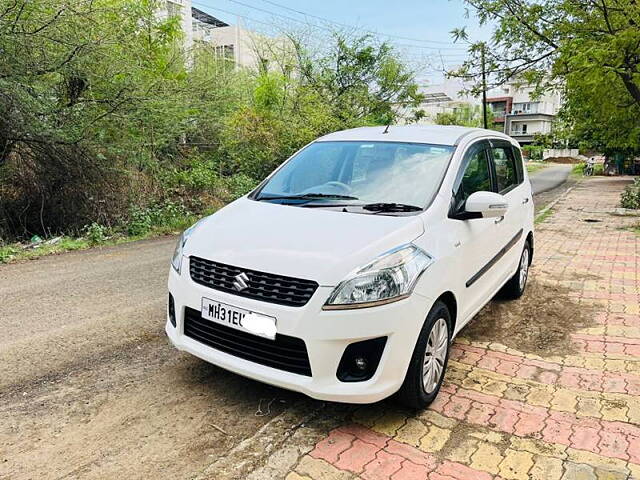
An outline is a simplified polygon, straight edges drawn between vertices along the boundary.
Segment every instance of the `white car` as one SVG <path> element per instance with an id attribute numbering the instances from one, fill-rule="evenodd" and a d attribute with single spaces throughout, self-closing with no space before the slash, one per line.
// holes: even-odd
<path id="1" fill-rule="evenodd" d="M 329 134 L 304 147 L 277 169 L 258 188 L 183 232 L 171 261 L 166 332 L 173 345 L 208 362 L 250 378 L 303 393 L 317 399 L 355 403 L 373 403 L 397 392 L 404 403 L 420 409 L 435 399 L 443 380 L 452 339 L 497 292 L 516 299 L 524 292 L 533 252 L 533 207 L 531 187 L 518 144 L 507 136 L 490 130 L 436 126 L 393 126 L 360 128 Z"/>

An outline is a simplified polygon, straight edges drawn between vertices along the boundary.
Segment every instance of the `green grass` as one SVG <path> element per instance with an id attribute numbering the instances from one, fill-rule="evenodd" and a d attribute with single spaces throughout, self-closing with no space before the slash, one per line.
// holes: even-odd
<path id="1" fill-rule="evenodd" d="M 586 165 L 583 161 L 582 163 L 575 164 L 572 168 L 571 174 L 575 177 L 580 177 L 584 176 L 584 169 Z M 593 176 L 604 175 L 604 165 L 600 163 L 594 164 L 594 169 Z"/>
<path id="2" fill-rule="evenodd" d="M 586 164 L 583 162 L 573 165 L 571 173 L 575 175 L 583 175 L 583 172 Z"/>
<path id="3" fill-rule="evenodd" d="M 554 213 L 552 208 L 544 208 L 535 218 L 535 219 L 534 223 L 537 224 L 542 223 Z"/>
<path id="4" fill-rule="evenodd" d="M 638 235 L 640 235 L 640 224 L 637 224 L 637 225 L 629 227 L 627 228 L 631 231 Z"/>
<path id="5" fill-rule="evenodd" d="M 530 174 L 537 171 L 545 168 L 549 166 L 543 162 L 533 161 L 526 163 L 526 168 L 528 173 Z"/>
<path id="6" fill-rule="evenodd" d="M 117 232 L 105 238 L 91 240 L 86 237 L 77 237 L 63 236 L 56 244 L 48 244 L 44 243 L 34 248 L 29 248 L 29 244 L 14 243 L 0 246 L 0 264 L 23 260 L 35 259 L 44 256 L 78 250 L 82 250 L 99 246 L 110 246 L 171 234 L 177 234 L 195 223 L 199 217 L 190 214 L 178 217 L 172 217 L 166 224 L 153 226 L 146 232 L 135 235 L 130 235 L 125 232 Z M 202 214 L 203 217 L 213 212 Z"/>
<path id="7" fill-rule="evenodd" d="M 69 251 L 85 249 L 93 245 L 88 240 L 81 238 L 63 237 L 58 243 L 50 245 L 43 244 L 38 247 L 32 248 L 19 244 L 11 244 L 0 247 L 0 263 L 8 263 L 12 261 L 37 258 L 42 256 Z"/>

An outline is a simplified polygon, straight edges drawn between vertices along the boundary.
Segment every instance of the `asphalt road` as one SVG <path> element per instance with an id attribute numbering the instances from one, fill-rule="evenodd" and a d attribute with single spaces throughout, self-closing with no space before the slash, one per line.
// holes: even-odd
<path id="1" fill-rule="evenodd" d="M 153 478 L 160 472 L 167 478 L 191 478 L 258 431 L 271 419 L 303 397 L 241 378 L 179 352 L 168 345 L 164 334 L 166 279 L 175 238 L 164 238 L 118 246 L 46 257 L 35 261 L 0 266 L 0 479 L 95 478 Z"/>
<path id="2" fill-rule="evenodd" d="M 175 238 L 169 237 L 118 246 L 52 256 L 33 261 L 0 266 L 0 478 L 22 479 L 41 478 L 149 478 L 161 471 L 166 478 L 193 478 L 208 470 L 217 479 L 243 478 L 268 447 L 287 440 L 278 414 L 288 414 L 292 425 L 301 425 L 311 410 L 325 408 L 316 421 L 337 419 L 339 406 L 327 406 L 295 394 L 239 377 L 170 348 L 164 336 L 166 279 Z M 571 167 L 551 167 L 536 173 L 531 179 L 536 192 L 546 191 L 565 180 Z"/>
<path id="3" fill-rule="evenodd" d="M 572 165 L 568 164 L 556 164 L 539 170 L 531 174 L 530 177 L 534 195 L 546 192 L 555 188 L 556 188 L 566 182 L 572 169 Z"/>

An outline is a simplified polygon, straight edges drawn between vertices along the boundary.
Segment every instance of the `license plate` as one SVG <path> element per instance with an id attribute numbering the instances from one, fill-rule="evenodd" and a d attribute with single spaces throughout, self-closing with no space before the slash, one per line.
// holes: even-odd
<path id="1" fill-rule="evenodd" d="M 275 318 L 205 298 L 202 298 L 201 314 L 203 318 L 221 324 L 259 336 L 274 340 L 277 331 Z"/>

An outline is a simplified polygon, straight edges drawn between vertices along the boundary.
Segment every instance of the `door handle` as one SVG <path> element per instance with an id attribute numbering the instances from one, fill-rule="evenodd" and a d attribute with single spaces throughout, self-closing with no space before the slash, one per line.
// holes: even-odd
<path id="1" fill-rule="evenodd" d="M 531 200 L 527 197 L 522 200 L 522 204 L 526 204 Z"/>
<path id="2" fill-rule="evenodd" d="M 493 222 L 496 224 L 497 224 L 503 221 L 505 217 L 503 216 L 502 216 L 498 218 Z"/>

